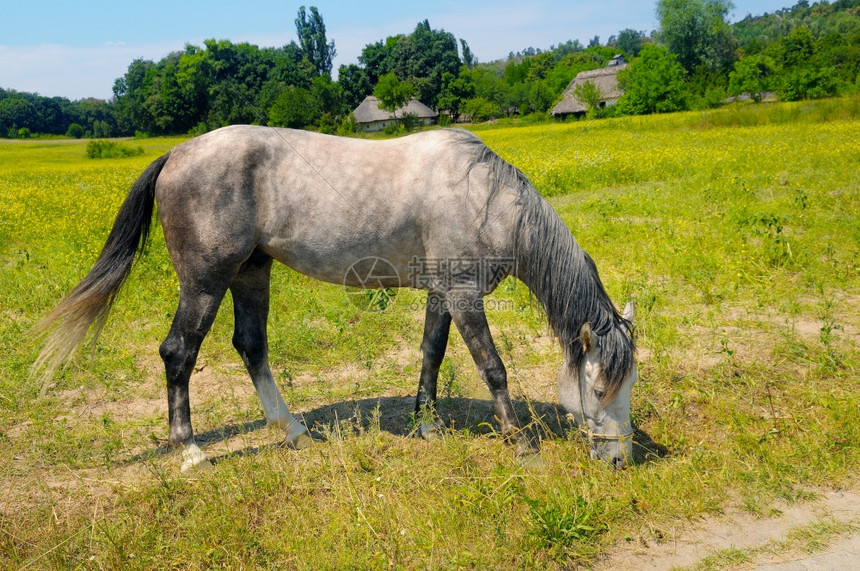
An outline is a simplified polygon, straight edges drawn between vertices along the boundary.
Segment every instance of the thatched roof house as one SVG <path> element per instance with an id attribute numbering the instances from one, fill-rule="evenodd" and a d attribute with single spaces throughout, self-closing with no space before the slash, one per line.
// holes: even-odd
<path id="1" fill-rule="evenodd" d="M 627 64 L 621 55 L 617 55 L 603 68 L 582 72 L 573 79 L 562 95 L 562 100 L 550 111 L 554 117 L 563 118 L 572 115 L 584 114 L 587 110 L 587 104 L 577 98 L 575 91 L 580 85 L 590 82 L 599 90 L 601 97 L 598 107 L 603 108 L 614 104 L 623 93 L 618 84 L 617 77 L 618 72 L 626 68 Z"/>
<path id="2" fill-rule="evenodd" d="M 361 130 L 365 132 L 372 132 L 379 131 L 398 120 L 409 114 L 413 115 L 425 125 L 431 125 L 436 119 L 439 114 L 423 103 L 415 99 L 410 100 L 407 104 L 396 111 L 396 115 L 379 108 L 379 99 L 369 94 L 354 111 L 353 114 Z"/>

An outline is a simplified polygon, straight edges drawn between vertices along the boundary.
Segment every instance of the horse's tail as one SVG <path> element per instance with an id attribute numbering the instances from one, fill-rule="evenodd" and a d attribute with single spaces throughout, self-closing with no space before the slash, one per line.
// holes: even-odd
<path id="1" fill-rule="evenodd" d="M 168 153 L 154 161 L 135 182 L 120 209 L 108 238 L 94 266 L 82 280 L 36 328 L 36 333 L 45 337 L 44 345 L 31 370 L 31 374 L 41 378 L 43 394 L 49 380 L 59 368 L 69 361 L 77 348 L 83 343 L 89 329 L 93 326 L 93 344 L 106 321 L 113 303 L 131 270 L 137 254 L 144 254 L 153 216 L 156 182 L 164 165 L 169 157 Z"/>

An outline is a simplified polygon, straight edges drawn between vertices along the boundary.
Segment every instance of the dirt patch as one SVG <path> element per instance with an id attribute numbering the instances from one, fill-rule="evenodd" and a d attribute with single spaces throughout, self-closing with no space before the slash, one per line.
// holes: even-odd
<path id="1" fill-rule="evenodd" d="M 78 418 L 109 417 L 113 420 L 123 422 L 161 414 L 165 411 L 164 398 L 137 397 L 133 398 L 117 398 L 109 393 L 105 387 L 99 386 L 88 389 L 81 388 L 65 390 L 56 393 L 55 397 L 67 403 L 69 413 L 57 418 L 70 420 Z"/>
<path id="2" fill-rule="evenodd" d="M 816 501 L 776 506 L 780 514 L 776 517 L 759 518 L 744 512 L 729 510 L 722 517 L 704 517 L 695 521 L 680 521 L 668 536 L 659 541 L 642 537 L 609 550 L 610 555 L 599 563 L 594 569 L 646 569 L 659 570 L 694 566 L 710 555 L 725 549 L 754 549 L 764 547 L 770 543 L 784 541 L 794 529 L 820 521 L 835 523 L 860 523 L 860 490 L 823 491 Z M 753 568 L 758 565 L 795 561 L 809 556 L 801 552 L 789 551 L 775 556 L 763 556 L 745 568 Z"/>

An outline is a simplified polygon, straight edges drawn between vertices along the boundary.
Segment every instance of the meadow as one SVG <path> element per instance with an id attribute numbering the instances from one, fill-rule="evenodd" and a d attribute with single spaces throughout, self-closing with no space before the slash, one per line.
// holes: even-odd
<path id="1" fill-rule="evenodd" d="M 269 328 L 272 369 L 287 402 L 316 430 L 317 444 L 303 451 L 287 450 L 278 431 L 266 427 L 253 387 L 231 345 L 232 313 L 228 297 L 205 344 L 191 382 L 192 423 L 213 467 L 182 476 L 177 456 L 166 448 L 167 410 L 158 346 L 167 333 L 179 288 L 157 225 L 146 255 L 136 266 L 100 339 L 53 381 L 38 384 L 27 376 L 39 348 L 29 331 L 86 272 L 98 254 L 126 191 L 146 165 L 182 139 L 150 139 L 128 142 L 143 155 L 88 159 L 84 142 L 68 141 L 0 142 L 0 511 L 0 568 L 160 569 L 259 568 L 317 569 L 556 568 L 596 565 L 610 552 L 674 541 L 697 518 L 735 508 L 755 516 L 772 515 L 781 505 L 805 502 L 828 490 L 858 488 L 860 440 L 860 99 L 843 100 L 736 107 L 716 111 L 557 124 L 484 126 L 474 130 L 490 147 L 525 173 L 548 199 L 596 262 L 607 290 L 618 306 L 635 300 L 639 379 L 633 393 L 636 465 L 618 472 L 588 459 L 588 445 L 557 405 L 555 381 L 562 355 L 524 285 L 507 279 L 493 295 L 489 321 L 506 366 L 520 420 L 542 440 L 543 467 L 522 466 L 496 432 L 489 395 L 456 331 L 441 370 L 439 411 L 450 429 L 433 442 L 414 438 L 412 411 L 421 358 L 422 293 L 401 290 L 381 312 L 362 309 L 338 286 L 318 283 L 280 266 L 274 270 Z M 739 552 L 704 566 L 718 568 L 752 562 L 754 554 Z M 819 546 L 847 529 L 822 523 L 815 534 Z"/>

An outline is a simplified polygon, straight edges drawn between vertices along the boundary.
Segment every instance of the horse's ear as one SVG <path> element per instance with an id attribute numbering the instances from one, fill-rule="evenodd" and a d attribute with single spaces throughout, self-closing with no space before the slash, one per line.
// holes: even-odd
<path id="1" fill-rule="evenodd" d="M 591 324 L 587 322 L 581 327 L 580 334 L 580 340 L 582 344 L 584 353 L 587 353 L 591 351 L 593 342 L 592 337 L 592 333 Z"/>
<path id="2" fill-rule="evenodd" d="M 634 305 L 633 301 L 628 301 L 624 308 L 622 315 L 623 319 L 624 319 L 632 323 L 634 319 Z"/>

